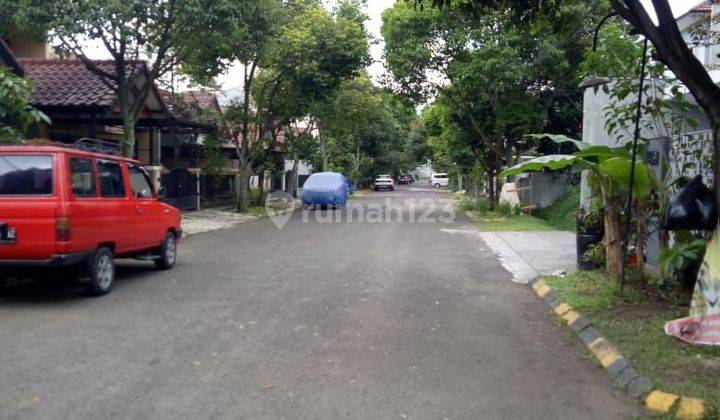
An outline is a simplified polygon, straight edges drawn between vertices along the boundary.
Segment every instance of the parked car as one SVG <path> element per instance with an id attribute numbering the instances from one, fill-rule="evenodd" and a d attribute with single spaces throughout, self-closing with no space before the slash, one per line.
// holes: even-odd
<path id="1" fill-rule="evenodd" d="M 413 180 L 411 176 L 407 174 L 402 174 L 404 175 L 399 175 L 397 179 L 397 184 L 400 185 L 408 185 L 413 182 Z"/>
<path id="2" fill-rule="evenodd" d="M 392 191 L 395 189 L 395 185 L 391 176 L 389 175 L 378 175 L 375 180 L 373 185 L 375 191 L 379 191 L 381 189 L 386 189 Z"/>
<path id="3" fill-rule="evenodd" d="M 447 173 L 434 173 L 429 180 L 430 185 L 437 188 L 443 187 L 447 186 L 449 181 Z"/>
<path id="4" fill-rule="evenodd" d="M 119 156 L 64 147 L 46 146 L 0 146 L 0 251 L 1 281 L 22 269 L 42 267 L 64 267 L 79 268 L 79 275 L 87 280 L 87 293 L 98 296 L 110 291 L 116 276 L 115 258 L 133 257 L 153 260 L 158 269 L 171 269 L 176 262 L 178 241 L 181 237 L 180 212 L 175 208 L 159 201 L 150 179 L 137 161 Z"/>
<path id="5" fill-rule="evenodd" d="M 332 172 L 321 172 L 310 175 L 304 184 L 303 189 L 302 202 L 303 206 L 314 206 L 326 207 L 345 206 L 349 192 L 349 188 L 347 179 L 343 174 Z"/>

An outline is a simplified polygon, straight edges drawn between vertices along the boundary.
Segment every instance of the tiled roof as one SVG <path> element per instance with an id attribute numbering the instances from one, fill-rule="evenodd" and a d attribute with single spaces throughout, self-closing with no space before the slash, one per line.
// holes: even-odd
<path id="1" fill-rule="evenodd" d="M 29 59 L 19 59 L 25 71 L 26 75 L 34 84 L 34 91 L 31 103 L 36 106 L 45 107 L 65 106 L 76 107 L 112 107 L 116 100 L 116 93 L 103 82 L 100 76 L 87 69 L 84 63 L 79 60 L 67 60 L 53 59 L 49 60 Z M 114 69 L 113 61 L 96 61 L 95 63 L 101 70 L 112 73 Z"/>
<path id="2" fill-rule="evenodd" d="M 8 67 L 14 71 L 17 75 L 22 76 L 24 75 L 24 71 L 22 67 L 14 55 L 12 51 L 2 38 L 0 38 L 0 64 Z"/>
<path id="3" fill-rule="evenodd" d="M 204 90 L 200 90 L 198 91 L 188 91 L 180 93 L 181 97 L 187 102 L 197 105 L 200 109 L 207 110 L 220 111 L 218 101 L 216 96 L 213 92 Z"/>
<path id="4" fill-rule="evenodd" d="M 692 12 L 710 12 L 712 9 L 713 4 L 717 4 L 719 2 L 710 0 L 707 0 L 700 3 L 694 7 L 691 11 Z"/>

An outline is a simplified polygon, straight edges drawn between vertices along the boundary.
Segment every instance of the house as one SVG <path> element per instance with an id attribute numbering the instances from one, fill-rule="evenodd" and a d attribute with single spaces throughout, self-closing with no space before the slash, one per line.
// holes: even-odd
<path id="1" fill-rule="evenodd" d="M 641 124 L 641 137 L 648 140 L 648 144 L 643 149 L 643 159 L 659 178 L 668 177 L 672 179 L 682 176 L 691 177 L 701 174 L 705 183 L 709 185 L 713 184 L 713 171 L 710 163 L 712 154 L 712 135 L 709 122 L 691 94 L 685 90 L 685 97 L 691 108 L 682 115 L 697 122 L 696 126 L 689 124 L 685 118 L 673 119 L 671 114 L 659 120 L 644 115 Z M 694 55 L 703 63 L 716 83 L 720 82 L 720 70 L 716 69 L 720 61 L 720 45 L 711 45 L 708 40 L 698 39 L 697 27 L 704 27 L 706 31 L 712 32 L 720 11 L 720 0 L 702 1 L 677 19 L 678 25 L 684 38 L 692 47 Z M 607 132 L 605 121 L 606 109 L 611 102 L 610 97 L 601 89 L 590 87 L 584 91 L 582 140 L 590 144 L 617 147 L 621 146 L 632 140 L 632 132 L 620 138 Z M 581 206 L 587 208 L 590 204 L 590 190 L 584 173 L 581 191 Z M 655 262 L 658 249 L 657 238 L 655 234 L 648 242 L 648 262 Z M 646 79 L 646 85 L 653 87 L 645 92 L 661 92 L 666 88 L 659 80 Z M 637 96 L 631 95 L 625 99 L 625 103 L 632 104 L 637 101 Z"/>
<path id="2" fill-rule="evenodd" d="M 19 76 L 24 76 L 24 71 L 21 66 L 14 54 L 10 48 L 4 40 L 0 38 L 0 67 L 6 67 L 10 69 L 14 73 Z"/>

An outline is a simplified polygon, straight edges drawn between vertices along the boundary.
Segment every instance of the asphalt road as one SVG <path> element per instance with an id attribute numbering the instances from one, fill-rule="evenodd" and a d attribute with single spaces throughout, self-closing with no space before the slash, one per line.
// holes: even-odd
<path id="1" fill-rule="evenodd" d="M 267 219 L 248 222 L 233 228 L 189 237 L 182 244 L 179 263 L 171 272 L 156 272 L 145 262 L 123 262 L 114 291 L 103 298 L 84 298 L 74 285 L 47 281 L 12 287 L 0 295 L 0 419 L 100 419 L 123 418 L 200 419 L 606 419 L 630 417 L 637 407 L 614 391 L 606 374 L 585 354 L 575 338 L 555 321 L 527 286 L 516 285 L 479 238 L 473 226 L 459 214 L 453 223 L 431 221 L 449 215 L 436 200 L 447 197 L 442 193 L 404 188 L 351 200 L 350 208 L 362 206 L 366 222 L 358 222 L 361 210 L 352 210 L 353 222 L 347 223 L 348 211 L 324 211 L 296 212 L 281 231 Z M 394 220 L 379 222 L 375 211 L 390 197 Z M 341 222 L 324 220 L 337 212 Z M 417 221 L 407 221 L 413 211 Z"/>

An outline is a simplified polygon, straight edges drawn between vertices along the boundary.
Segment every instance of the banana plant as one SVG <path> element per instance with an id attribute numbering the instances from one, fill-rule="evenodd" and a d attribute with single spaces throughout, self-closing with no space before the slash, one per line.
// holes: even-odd
<path id="1" fill-rule="evenodd" d="M 528 136 L 537 139 L 547 138 L 559 144 L 573 144 L 578 150 L 572 154 L 561 154 L 541 156 L 506 169 L 499 174 L 500 178 L 526 172 L 540 171 L 545 168 L 556 170 L 572 167 L 577 167 L 588 171 L 596 182 L 604 208 L 604 227 L 605 231 L 604 244 L 606 252 L 606 270 L 612 278 L 619 281 L 622 274 L 622 246 L 620 216 L 623 203 L 618 193 L 628 190 L 632 163 L 630 152 L 624 147 L 613 148 L 606 146 L 588 144 L 563 135 L 541 134 L 533 134 Z M 635 167 L 633 185 L 634 196 L 639 200 L 644 200 L 649 194 L 653 180 L 652 173 L 643 161 L 637 160 Z"/>

